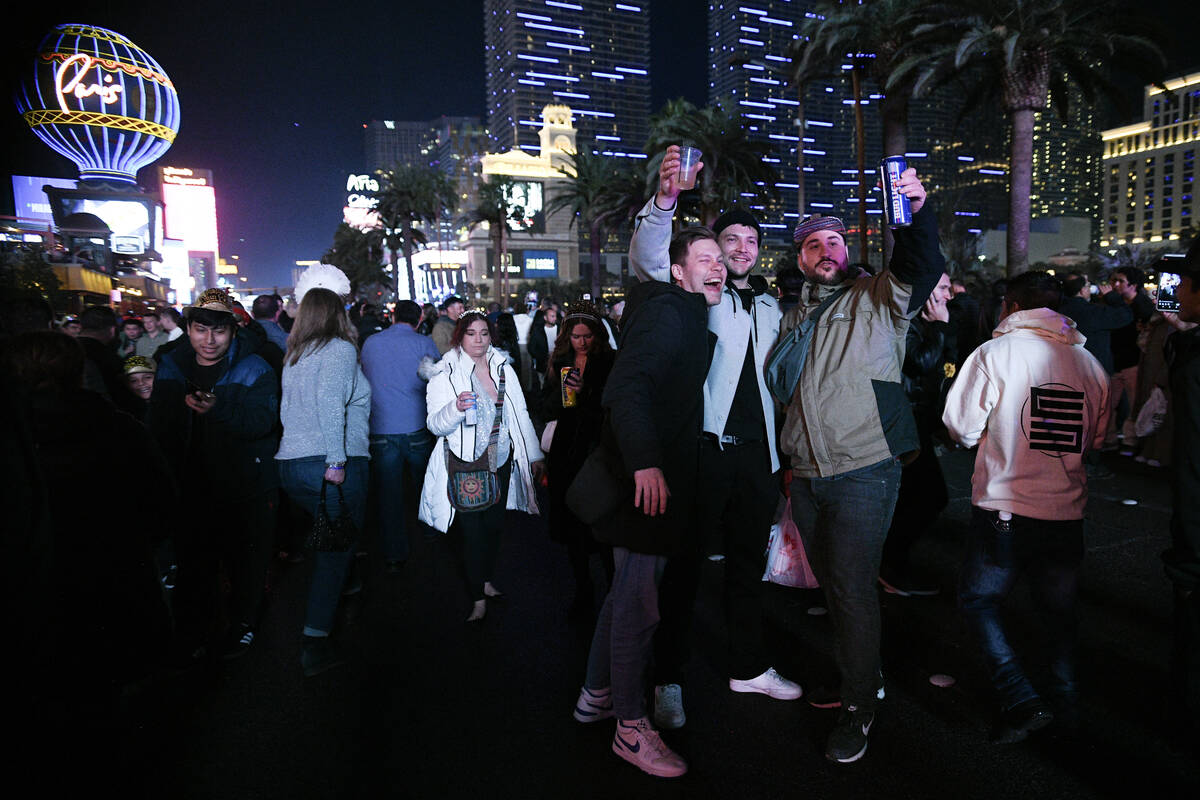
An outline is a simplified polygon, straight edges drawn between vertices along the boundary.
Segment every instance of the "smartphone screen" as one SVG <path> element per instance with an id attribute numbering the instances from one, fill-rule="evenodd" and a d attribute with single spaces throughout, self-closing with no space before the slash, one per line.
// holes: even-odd
<path id="1" fill-rule="evenodd" d="M 1156 303 L 1156 308 L 1161 311 L 1176 312 L 1180 311 L 1180 303 L 1178 297 L 1178 292 L 1181 279 L 1179 273 L 1161 272 L 1159 278 Z"/>

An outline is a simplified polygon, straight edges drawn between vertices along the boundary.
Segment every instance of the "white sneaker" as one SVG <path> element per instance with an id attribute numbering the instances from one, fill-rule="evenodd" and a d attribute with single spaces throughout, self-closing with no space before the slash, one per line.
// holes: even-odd
<path id="1" fill-rule="evenodd" d="M 730 679 L 729 686 L 732 691 L 744 693 L 760 693 L 781 700 L 794 700 L 802 697 L 802 689 L 798 684 L 785 678 L 777 673 L 773 668 L 768 668 L 764 673 L 750 680 L 744 680 Z"/>
<path id="2" fill-rule="evenodd" d="M 654 708 L 653 719 L 658 728 L 666 730 L 675 730 L 683 727 L 686 722 L 686 718 L 682 702 L 682 691 L 679 684 L 669 684 L 654 687 Z"/>
<path id="3" fill-rule="evenodd" d="M 590 690 L 586 687 L 582 687 L 573 714 L 574 719 L 580 722 L 588 723 L 614 717 L 613 703 L 610 689 L 598 690 Z"/>
<path id="4" fill-rule="evenodd" d="M 643 718 L 632 722 L 618 721 L 612 747 L 614 753 L 648 774 L 660 777 L 679 777 L 687 772 L 687 763 L 663 742 L 658 732 L 652 728 L 647 719 Z"/>

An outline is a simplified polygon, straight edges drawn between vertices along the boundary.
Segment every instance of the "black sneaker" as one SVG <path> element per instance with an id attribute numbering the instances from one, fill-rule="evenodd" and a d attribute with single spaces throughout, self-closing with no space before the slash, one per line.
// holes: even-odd
<path id="1" fill-rule="evenodd" d="M 226 660 L 231 660 L 239 657 L 245 654 L 250 648 L 254 640 L 255 632 L 251 626 L 243 623 L 237 627 L 229 644 L 222 653 L 222 658 Z"/>
<path id="2" fill-rule="evenodd" d="M 818 687 L 809 691 L 807 698 L 809 705 L 815 708 L 826 709 L 841 708 L 842 701 L 839 687 Z M 882 673 L 880 671 L 878 688 L 876 694 L 876 699 L 881 702 L 886 696 Z"/>
<path id="3" fill-rule="evenodd" d="M 851 763 L 858 760 L 865 754 L 868 744 L 868 735 L 874 719 L 874 711 L 861 710 L 850 704 L 841 711 L 838 720 L 828 738 L 825 756 L 830 760 L 842 763 Z"/>
<path id="4" fill-rule="evenodd" d="M 301 657 L 301 663 L 303 671 L 305 677 L 313 677 L 344 663 L 335 649 L 329 637 L 318 637 L 304 636 Z"/>
<path id="5" fill-rule="evenodd" d="M 1023 741 L 1031 733 L 1047 726 L 1054 720 L 1053 712 L 1040 697 L 1034 697 L 1001 712 L 1000 717 L 989 739 L 996 744 L 1009 744 Z"/>

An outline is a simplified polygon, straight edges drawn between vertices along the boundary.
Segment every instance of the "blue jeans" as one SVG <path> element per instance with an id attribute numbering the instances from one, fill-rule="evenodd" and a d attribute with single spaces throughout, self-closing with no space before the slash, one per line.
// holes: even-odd
<path id="1" fill-rule="evenodd" d="M 304 634 L 308 636 L 328 636 L 333 628 L 338 605 L 356 550 L 356 543 L 345 552 L 314 552 L 305 621 Z M 324 456 L 278 461 L 281 483 L 294 503 L 314 517 L 317 512 L 326 465 Z M 347 460 L 342 493 L 356 527 L 361 532 L 364 519 L 369 472 L 368 459 L 364 457 L 354 457 Z M 326 490 L 326 511 L 331 518 L 336 517 L 341 511 L 338 492 L 331 484 Z"/>
<path id="2" fill-rule="evenodd" d="M 902 467 L 892 458 L 873 465 L 830 477 L 792 479 L 791 492 L 793 517 L 809 550 L 815 574 L 823 588 L 835 636 L 835 656 L 842 679 L 842 702 L 865 710 L 875 708 L 880 666 L 880 612 L 877 584 L 882 551 L 898 495 Z"/>
<path id="3" fill-rule="evenodd" d="M 372 526 L 380 531 L 383 555 L 387 562 L 401 562 L 409 559 L 410 545 L 407 531 L 409 520 L 409 504 L 405 492 L 406 475 L 412 478 L 412 485 L 419 492 L 435 442 L 434 436 L 428 431 L 423 429 L 412 433 L 400 434 L 374 434 L 370 436 L 370 478 L 369 509 Z"/>
<path id="4" fill-rule="evenodd" d="M 1033 599 L 1047 626 L 1050 646 L 1052 689 L 1064 700 L 1073 701 L 1078 693 L 1073 659 L 1077 627 L 1075 608 L 1079 569 L 1084 553 L 1082 520 L 1046 521 L 1014 515 L 1010 521 L 1000 520 L 997 512 L 973 506 L 971 526 L 959 583 L 959 603 L 983 652 L 990 679 L 1005 709 L 1038 696 L 1007 640 L 999 610 L 1023 570 L 1029 573 Z"/>

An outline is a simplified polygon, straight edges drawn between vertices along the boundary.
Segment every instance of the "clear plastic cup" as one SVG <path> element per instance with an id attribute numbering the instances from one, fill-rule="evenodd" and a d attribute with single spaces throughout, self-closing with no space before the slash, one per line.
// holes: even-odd
<path id="1" fill-rule="evenodd" d="M 701 151 L 693 147 L 680 146 L 680 163 L 678 172 L 677 185 L 680 189 L 693 189 L 696 183 L 697 171 L 697 166 L 701 159 L 702 155 Z"/>

